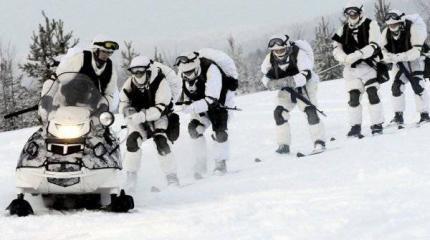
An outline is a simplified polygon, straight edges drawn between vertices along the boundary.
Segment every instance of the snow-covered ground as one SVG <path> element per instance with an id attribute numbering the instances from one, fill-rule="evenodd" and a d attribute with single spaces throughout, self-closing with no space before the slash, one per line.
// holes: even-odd
<path id="1" fill-rule="evenodd" d="M 211 176 L 193 184 L 191 168 L 192 160 L 186 128 L 186 118 L 182 123 L 181 129 L 183 134 L 174 147 L 179 164 L 180 179 L 186 187 L 173 189 L 169 188 L 159 193 L 150 192 L 151 185 L 164 189 L 165 183 L 156 159 L 156 153 L 152 142 L 145 143 L 138 192 L 135 196 L 136 209 L 126 214 L 85 211 L 62 212 L 44 210 L 38 197 L 28 197 L 37 215 L 24 218 L 10 217 L 5 210 L 0 217 L 0 239 L 39 239 L 43 240 L 112 239 L 160 239 L 256 239 L 421 239 L 430 239 L 430 125 L 407 129 L 381 136 L 347 140 L 344 136 L 347 131 L 346 96 L 342 80 L 320 83 L 320 106 L 329 116 L 324 119 L 327 129 L 327 136 L 337 138 L 335 142 L 329 142 L 327 153 L 299 159 L 294 156 L 281 156 L 274 153 L 276 147 L 273 115 L 275 92 L 265 92 L 239 97 L 236 104 L 244 111 L 236 112 L 230 126 L 232 156 L 228 166 L 232 173 L 222 177 Z M 0 171 L 0 206 L 6 207 L 15 196 L 14 187 L 14 168 L 21 148 L 34 129 L 0 133 L 0 153 L 2 164 Z M 310 151 L 312 147 L 304 114 L 297 111 L 292 112 L 291 124 L 293 140 L 292 151 Z M 408 88 L 408 103 L 404 121 L 411 123 L 417 121 L 412 93 Z M 386 120 L 390 120 L 392 116 L 389 93 L 389 84 L 385 84 L 382 89 Z M 364 134 L 369 135 L 368 115 L 366 111 Z M 263 162 L 255 163 L 254 158 L 260 158 Z"/>

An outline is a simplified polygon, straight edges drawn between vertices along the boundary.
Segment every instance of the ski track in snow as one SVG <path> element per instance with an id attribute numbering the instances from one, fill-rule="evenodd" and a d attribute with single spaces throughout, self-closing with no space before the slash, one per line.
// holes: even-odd
<path id="1" fill-rule="evenodd" d="M 38 197 L 27 196 L 37 215 L 24 218 L 12 217 L 4 210 L 0 217 L 0 240 L 23 239 L 42 240 L 155 239 L 245 239 L 250 240 L 277 239 L 430 239 L 430 124 L 385 135 L 360 139 L 346 139 L 347 125 L 347 97 L 342 80 L 320 83 L 319 91 L 320 107 L 329 117 L 323 119 L 326 126 L 327 138 L 336 137 L 337 141 L 329 142 L 328 146 L 339 148 L 322 154 L 298 159 L 294 155 L 282 156 L 273 153 L 276 148 L 273 110 L 275 106 L 275 92 L 262 92 L 237 98 L 237 105 L 244 110 L 236 113 L 230 124 L 231 158 L 227 168 L 232 171 L 240 171 L 221 177 L 212 176 L 182 188 L 165 188 L 164 177 L 161 173 L 152 141 L 145 143 L 138 189 L 135 199 L 136 207 L 131 213 L 120 214 L 92 211 L 77 211 L 63 212 L 44 209 Z M 15 196 L 14 179 L 14 169 L 22 147 L 35 128 L 0 134 L 0 153 L 3 165 L 0 171 L 0 206 L 5 208 Z M 181 137 L 174 147 L 179 167 L 179 177 L 183 184 L 193 183 L 191 168 L 192 164 L 190 141 L 186 131 L 187 121 L 186 115 L 181 123 Z M 292 131 L 292 151 L 308 152 L 312 149 L 305 115 L 296 109 L 290 120 Z M 381 90 L 386 122 L 392 119 L 390 84 L 384 84 Z M 418 120 L 412 93 L 407 85 L 407 109 L 404 122 L 410 123 Z M 365 135 L 370 135 L 366 96 L 364 96 L 365 113 L 363 131 Z M 151 185 L 162 189 L 161 193 L 150 193 Z M 253 160 L 258 157 L 263 161 L 258 163 Z M 124 137 L 125 131 L 119 134 Z M 214 165 L 210 162 L 209 169 Z"/>

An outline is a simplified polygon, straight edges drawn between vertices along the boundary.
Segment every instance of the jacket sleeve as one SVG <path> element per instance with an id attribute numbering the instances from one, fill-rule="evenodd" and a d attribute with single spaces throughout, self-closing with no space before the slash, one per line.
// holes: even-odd
<path id="1" fill-rule="evenodd" d="M 333 52 L 332 52 L 335 59 L 337 61 L 341 63 L 344 63 L 345 61 L 346 56 L 347 56 L 343 49 L 343 45 L 340 42 L 340 36 L 344 35 L 343 34 L 343 26 L 341 26 L 338 30 L 333 37 L 333 48 L 334 46 Z"/>
<path id="2" fill-rule="evenodd" d="M 105 90 L 105 96 L 108 101 L 109 105 L 109 109 L 112 113 L 113 112 L 118 108 L 119 96 L 117 84 L 117 74 L 115 69 L 113 65 L 112 67 L 112 75 L 110 80 Z"/>
<path id="3" fill-rule="evenodd" d="M 195 113 L 199 113 L 208 111 L 209 105 L 213 103 L 214 101 L 219 99 L 220 97 L 222 86 L 222 75 L 220 71 L 215 65 L 211 65 L 208 70 L 207 73 L 207 77 L 205 95 L 206 97 L 192 103 L 192 107 Z"/>
<path id="4" fill-rule="evenodd" d="M 413 48 L 406 52 L 405 55 L 403 59 L 405 61 L 413 61 L 420 58 L 423 45 L 427 37 L 427 30 L 425 26 L 422 26 L 418 24 L 413 24 L 411 27 L 411 43 L 413 47 Z"/>
<path id="5" fill-rule="evenodd" d="M 264 75 L 268 75 L 267 74 L 272 67 L 270 61 L 270 54 L 268 54 L 265 58 L 261 66 L 261 71 Z"/>
<path id="6" fill-rule="evenodd" d="M 168 106 L 172 98 L 171 91 L 168 81 L 164 78 L 160 83 L 155 95 L 155 106 L 149 108 L 145 110 L 145 114 L 147 122 L 148 121 L 154 121 L 159 119 L 167 106 Z"/>
<path id="7" fill-rule="evenodd" d="M 119 96 L 120 101 L 119 104 L 119 113 L 126 117 L 129 113 L 128 109 L 131 107 L 130 99 L 129 98 L 125 92 L 125 91 L 130 92 L 131 90 L 130 84 L 131 82 L 131 77 L 129 77 L 125 82 L 122 87 Z"/>
<path id="8" fill-rule="evenodd" d="M 177 75 L 175 71 L 170 68 L 170 67 L 163 65 L 161 68 L 164 74 L 165 75 L 171 90 L 171 92 L 173 103 L 176 103 L 178 100 L 181 94 L 182 90 L 182 79 Z"/>
<path id="9" fill-rule="evenodd" d="M 302 50 L 299 50 L 299 52 L 297 58 L 297 65 L 299 72 L 299 73 L 292 77 L 297 78 L 296 75 L 303 75 L 306 79 L 307 80 L 311 79 L 311 71 L 313 67 L 314 63 L 313 63 L 311 58 Z"/>
<path id="10" fill-rule="evenodd" d="M 362 59 L 366 59 L 372 57 L 377 49 L 380 47 L 381 43 L 381 34 L 379 25 L 375 22 L 377 21 L 371 21 L 370 25 L 369 34 L 369 44 L 361 49 L 360 50 L 362 53 Z"/>

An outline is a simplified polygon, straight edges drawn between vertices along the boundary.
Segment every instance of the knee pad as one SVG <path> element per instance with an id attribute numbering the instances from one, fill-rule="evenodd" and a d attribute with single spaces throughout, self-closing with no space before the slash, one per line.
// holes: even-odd
<path id="1" fill-rule="evenodd" d="M 225 131 L 216 131 L 214 135 L 212 135 L 213 140 L 214 140 L 219 143 L 223 143 L 227 141 L 228 139 L 228 133 Z"/>
<path id="2" fill-rule="evenodd" d="M 143 138 L 142 137 L 139 132 L 133 132 L 127 137 L 126 148 L 127 146 L 127 151 L 132 152 L 137 152 L 139 150 L 138 141 L 139 138 Z"/>
<path id="3" fill-rule="evenodd" d="M 380 103 L 380 99 L 378 95 L 378 92 L 376 87 L 370 87 L 366 89 L 367 94 L 368 96 L 369 102 L 372 106 L 373 105 Z"/>
<path id="4" fill-rule="evenodd" d="M 416 77 L 412 77 L 414 78 L 413 81 L 410 81 L 411 85 L 412 88 L 415 94 L 421 96 L 422 92 L 423 94 L 424 88 L 421 86 L 420 81 L 421 83 L 422 79 Z"/>
<path id="5" fill-rule="evenodd" d="M 350 97 L 349 103 L 348 101 L 349 106 L 354 107 L 358 107 L 360 104 L 360 96 L 361 94 L 359 90 L 356 89 L 354 90 L 349 91 Z"/>
<path id="6" fill-rule="evenodd" d="M 180 131 L 180 121 L 179 116 L 175 113 L 173 113 L 168 116 L 168 126 L 166 130 L 166 134 L 169 140 L 172 142 L 176 141 L 179 137 Z"/>
<path id="7" fill-rule="evenodd" d="M 307 106 L 305 109 L 305 112 L 307 116 L 307 118 L 309 125 L 315 125 L 319 123 L 320 121 L 320 119 L 317 113 L 316 108 L 311 106 Z"/>
<path id="8" fill-rule="evenodd" d="M 153 137 L 157 148 L 158 153 L 162 156 L 164 156 L 170 153 L 171 152 L 170 147 L 165 136 L 157 134 Z"/>
<path id="9" fill-rule="evenodd" d="M 196 139 L 202 136 L 203 136 L 203 134 L 198 132 L 197 129 L 200 126 L 204 126 L 201 122 L 195 119 L 194 119 L 192 120 L 191 120 L 188 126 L 188 131 L 192 139 Z"/>
<path id="10" fill-rule="evenodd" d="M 284 118 L 282 115 L 284 111 L 287 112 L 289 111 L 282 106 L 277 106 L 274 111 L 274 118 L 277 126 L 284 124 L 285 123 L 289 121 L 285 119 Z"/>
<path id="11" fill-rule="evenodd" d="M 392 89 L 392 94 L 394 97 L 398 97 L 402 95 L 403 91 L 402 93 L 402 86 L 404 85 L 403 82 L 399 81 L 400 80 L 395 80 L 393 83 L 392 87 L 391 91 Z"/>

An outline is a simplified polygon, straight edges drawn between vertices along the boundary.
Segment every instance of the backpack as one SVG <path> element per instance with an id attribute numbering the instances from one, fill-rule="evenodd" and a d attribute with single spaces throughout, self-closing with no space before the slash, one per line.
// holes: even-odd
<path id="1" fill-rule="evenodd" d="M 301 50 L 303 50 L 305 54 L 309 57 L 312 63 L 311 69 L 315 68 L 314 67 L 315 57 L 314 59 L 314 54 L 313 50 L 311 46 L 307 41 L 303 40 L 297 40 L 292 43 L 297 46 Z"/>
<path id="2" fill-rule="evenodd" d="M 427 36 L 427 28 L 426 24 L 422 18 L 419 14 L 413 14 L 411 15 L 406 15 L 405 18 L 413 23 L 413 27 L 417 30 L 418 35 L 425 36 Z M 422 49 L 422 53 L 427 54 L 424 61 L 425 65 L 424 74 L 424 78 L 430 78 L 430 49 L 427 43 L 425 41 Z"/>
<path id="3" fill-rule="evenodd" d="M 208 59 L 212 61 L 222 70 L 225 75 L 225 79 L 223 79 L 223 83 L 224 81 L 228 84 L 228 89 L 232 91 L 236 91 L 238 87 L 238 72 L 235 64 L 233 59 L 225 53 L 219 50 L 217 50 L 209 48 L 205 48 L 198 51 L 199 55 L 204 58 Z"/>

